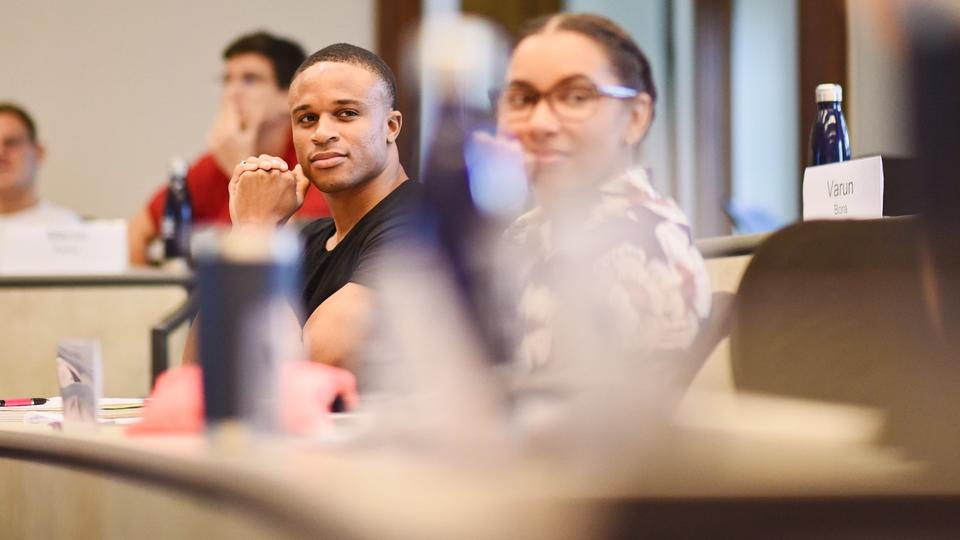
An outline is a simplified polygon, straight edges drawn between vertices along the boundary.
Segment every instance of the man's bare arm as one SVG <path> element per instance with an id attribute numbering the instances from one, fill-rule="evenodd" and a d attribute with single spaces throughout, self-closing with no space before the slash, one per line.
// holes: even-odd
<path id="1" fill-rule="evenodd" d="M 257 134 L 263 120 L 260 109 L 251 110 L 251 117 L 244 121 L 241 117 L 240 110 L 236 98 L 224 95 L 221 100 L 220 108 L 207 139 L 208 148 L 219 168 L 226 174 L 246 156 L 254 154 Z"/>
<path id="2" fill-rule="evenodd" d="M 311 314 L 303 328 L 303 340 L 304 348 L 309 359 L 331 365 L 348 368 L 364 341 L 368 337 L 374 304 L 374 293 L 370 288 L 354 283 L 348 283 L 328 298 Z"/>
<path id="3" fill-rule="evenodd" d="M 150 243 L 158 234 L 157 229 L 149 212 L 148 208 L 144 207 L 140 212 L 128 221 L 128 245 L 130 262 L 134 265 L 147 265 L 147 249 Z"/>
<path id="4" fill-rule="evenodd" d="M 374 301 L 372 289 L 355 283 L 348 283 L 328 298 L 311 314 L 303 328 L 302 337 L 304 351 L 308 359 L 326 364 L 350 369 L 352 362 L 369 333 Z M 199 316 L 190 327 L 182 360 L 183 364 L 198 363 L 198 338 L 200 320 Z M 288 324 L 298 325 L 291 309 Z"/>
<path id="5" fill-rule="evenodd" d="M 308 359 L 326 364 L 350 369 L 352 362 L 369 333 L 374 301 L 372 289 L 355 283 L 348 283 L 324 301 L 309 317 L 302 331 L 303 349 Z M 184 365 L 198 363 L 198 338 L 200 319 L 199 316 L 190 327 L 182 360 Z M 299 326 L 291 308 L 287 324 L 291 326 Z"/>

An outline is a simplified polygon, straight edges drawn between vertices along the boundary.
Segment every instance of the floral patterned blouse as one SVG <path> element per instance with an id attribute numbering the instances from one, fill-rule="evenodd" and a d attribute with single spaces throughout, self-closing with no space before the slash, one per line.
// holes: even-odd
<path id="1" fill-rule="evenodd" d="M 565 239 L 557 236 L 562 229 L 539 207 L 518 218 L 505 232 L 505 238 L 520 256 L 520 293 L 517 316 L 519 325 L 518 346 L 515 359 L 521 369 L 533 371 L 547 365 L 551 359 L 555 342 L 552 330 L 557 314 L 556 265 L 564 251 L 572 253 L 583 263 L 586 279 L 602 300 L 604 315 L 605 334 L 616 336 L 618 350 L 641 358 L 644 352 L 685 349 L 691 344 L 710 310 L 711 289 L 702 257 L 693 243 L 690 227 L 684 214 L 672 200 L 655 193 L 643 168 L 636 168 L 600 186 L 600 196 L 580 213 L 581 219 L 572 230 L 589 241 L 563 245 Z"/>

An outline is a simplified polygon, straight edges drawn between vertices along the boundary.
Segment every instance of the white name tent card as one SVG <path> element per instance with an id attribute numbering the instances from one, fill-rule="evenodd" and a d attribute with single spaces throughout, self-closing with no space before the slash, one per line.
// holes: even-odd
<path id="1" fill-rule="evenodd" d="M 126 223 L 122 220 L 99 220 L 87 222 L 50 224 L 9 224 L 0 226 L 0 274 L 109 274 L 125 272 L 129 266 Z"/>
<path id="2" fill-rule="evenodd" d="M 883 217 L 883 189 L 884 185 L 882 160 L 880 156 L 865 158 L 806 168 L 803 180 L 803 220 L 824 219 L 874 219 Z"/>

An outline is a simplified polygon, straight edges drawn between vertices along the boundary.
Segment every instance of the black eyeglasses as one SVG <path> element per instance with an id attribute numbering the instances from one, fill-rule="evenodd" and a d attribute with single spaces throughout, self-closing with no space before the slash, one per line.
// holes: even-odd
<path id="1" fill-rule="evenodd" d="M 639 91 L 632 88 L 615 85 L 597 85 L 587 80 L 579 79 L 562 81 L 545 92 L 541 92 L 526 84 L 510 84 L 504 88 L 491 91 L 491 97 L 499 117 L 507 121 L 523 121 L 528 119 L 541 99 L 545 99 L 557 117 L 565 120 L 576 121 L 585 119 L 595 112 L 600 99 L 604 97 L 616 99 L 632 99 L 639 95 Z"/>

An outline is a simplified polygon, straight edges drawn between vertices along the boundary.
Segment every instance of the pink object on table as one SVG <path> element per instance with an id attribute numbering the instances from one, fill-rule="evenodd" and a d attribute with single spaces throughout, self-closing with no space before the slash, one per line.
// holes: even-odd
<path id="1" fill-rule="evenodd" d="M 281 405 L 280 412 L 283 425 L 290 432 L 305 433 L 329 422 L 330 408 L 337 396 L 341 396 L 348 410 L 356 407 L 359 401 L 356 389 L 356 380 L 351 372 L 338 368 L 306 361 L 285 362 L 281 375 Z M 202 372 L 199 366 L 193 365 L 172 369 L 160 375 L 145 406 L 143 420 L 127 429 L 128 434 L 191 434 L 203 432 L 204 420 L 202 384 Z"/>

